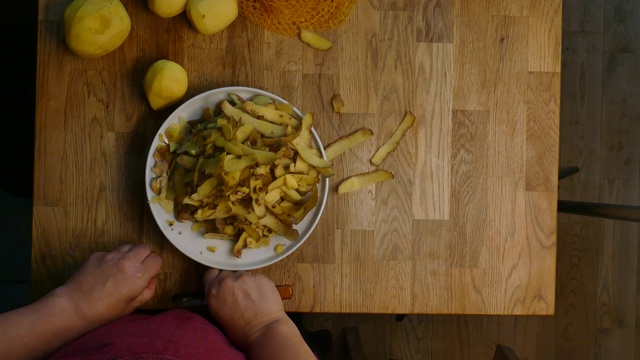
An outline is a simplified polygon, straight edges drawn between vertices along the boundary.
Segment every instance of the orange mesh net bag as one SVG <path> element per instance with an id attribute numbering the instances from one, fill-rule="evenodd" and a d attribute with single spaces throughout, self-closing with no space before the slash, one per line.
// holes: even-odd
<path id="1" fill-rule="evenodd" d="M 316 30 L 322 30 L 334 28 L 344 22 L 349 16 L 353 7 L 357 0 L 239 0 L 238 5 L 240 13 L 251 21 L 270 31 L 287 36 L 297 35 L 301 29 Z"/>

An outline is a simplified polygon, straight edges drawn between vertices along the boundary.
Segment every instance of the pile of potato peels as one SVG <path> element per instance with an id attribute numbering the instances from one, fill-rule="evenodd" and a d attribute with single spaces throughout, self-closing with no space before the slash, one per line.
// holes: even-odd
<path id="1" fill-rule="evenodd" d="M 273 235 L 280 235 L 291 241 L 296 241 L 299 235 L 294 225 L 299 224 L 318 203 L 318 186 L 321 176 L 328 177 L 333 175 L 330 161 L 353 146 L 372 137 L 373 131 L 364 128 L 337 140 L 326 148 L 326 160 L 314 146 L 312 132 L 313 114 L 308 113 L 301 119 L 297 118 L 292 105 L 276 102 L 265 96 L 259 95 L 248 101 L 235 94 L 229 94 L 230 100 L 224 100 L 213 110 L 209 108 L 204 109 L 201 119 L 188 121 L 182 118 L 166 129 L 154 154 L 156 163 L 152 170 L 155 176 L 151 186 L 156 196 L 150 201 L 160 205 L 167 213 L 175 215 L 178 221 L 192 221 L 192 230 L 204 233 L 205 238 L 235 240 L 233 255 L 240 257 L 244 249 L 268 246 Z M 340 183 L 338 193 L 350 192 L 377 182 L 393 179 L 393 174 L 383 169 L 353 176 Z M 385 145 L 380 148 L 371 161 L 376 166 L 381 164 L 385 157 L 397 147 L 398 142 L 416 119 L 410 112 L 402 124 Z M 281 252 L 284 246 L 276 246 L 276 252 Z"/>

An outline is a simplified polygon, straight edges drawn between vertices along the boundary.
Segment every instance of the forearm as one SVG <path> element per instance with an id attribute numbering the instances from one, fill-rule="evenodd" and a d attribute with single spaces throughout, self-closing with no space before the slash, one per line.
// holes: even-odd
<path id="1" fill-rule="evenodd" d="M 248 344 L 246 351 L 248 358 L 252 360 L 294 359 L 298 359 L 302 360 L 309 359 L 315 360 L 316 358 L 304 340 L 293 322 L 287 317 L 276 321 L 266 326 L 260 334 Z"/>
<path id="2" fill-rule="evenodd" d="M 0 315 L 0 339 L 4 339 L 0 343 L 0 359 L 29 359 L 40 358 L 49 355 L 67 343 L 97 326 L 99 324 L 90 324 L 79 317 L 72 304 L 66 300 L 59 290 L 55 291 L 40 300 L 28 306 L 9 312 Z"/>

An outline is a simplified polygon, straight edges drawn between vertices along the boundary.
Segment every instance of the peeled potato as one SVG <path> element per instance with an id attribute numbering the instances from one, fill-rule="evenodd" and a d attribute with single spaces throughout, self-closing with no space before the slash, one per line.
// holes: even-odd
<path id="1" fill-rule="evenodd" d="M 147 0 L 147 3 L 151 11 L 159 16 L 164 18 L 168 18 L 173 17 L 183 12 L 186 8 L 187 0 Z"/>
<path id="2" fill-rule="evenodd" d="M 305 29 L 301 29 L 299 35 L 301 40 L 308 45 L 315 49 L 325 51 L 330 49 L 334 45 L 330 41 L 324 38 L 318 34 L 311 31 Z"/>
<path id="3" fill-rule="evenodd" d="M 168 60 L 160 60 L 151 65 L 146 74 L 143 81 L 144 89 L 151 107 L 155 110 L 163 109 L 177 102 L 183 97 L 187 90 L 188 84 L 188 77 L 186 72 L 183 67 L 176 63 Z"/>
<path id="4" fill-rule="evenodd" d="M 238 7 L 237 0 L 188 0 L 186 10 L 187 15 L 194 28 L 201 33 L 209 35 L 223 30 L 235 20 L 238 14 Z"/>
<path id="5" fill-rule="evenodd" d="M 83 57 L 96 57 L 104 55 L 118 48 L 126 40 L 131 28 L 131 21 L 125 8 L 119 0 L 74 0 L 65 8 L 64 17 L 65 39 L 71 51 Z"/>

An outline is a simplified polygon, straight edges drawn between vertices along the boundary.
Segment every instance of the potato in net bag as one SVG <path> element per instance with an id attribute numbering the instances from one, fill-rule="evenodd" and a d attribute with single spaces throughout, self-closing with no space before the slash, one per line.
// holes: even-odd
<path id="1" fill-rule="evenodd" d="M 344 22 L 349 16 L 353 7 L 357 0 L 238 0 L 239 13 L 251 21 L 270 31 L 287 36 L 297 35 L 300 29 L 317 30 L 322 30 L 334 28 Z"/>

